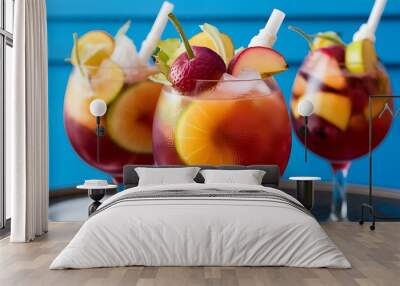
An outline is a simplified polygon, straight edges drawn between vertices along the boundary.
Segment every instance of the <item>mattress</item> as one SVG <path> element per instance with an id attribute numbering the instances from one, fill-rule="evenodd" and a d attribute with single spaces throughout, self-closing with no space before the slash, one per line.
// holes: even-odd
<path id="1" fill-rule="evenodd" d="M 278 189 L 256 185 L 222 184 L 204 184 L 192 183 L 170 185 L 140 186 L 128 189 L 109 198 L 98 209 L 84 224 L 72 240 L 50 265 L 50 269 L 113 267 L 138 265 L 151 266 L 277 266 L 351 268 L 350 264 L 343 254 L 330 239 L 312 215 L 297 200 Z"/>

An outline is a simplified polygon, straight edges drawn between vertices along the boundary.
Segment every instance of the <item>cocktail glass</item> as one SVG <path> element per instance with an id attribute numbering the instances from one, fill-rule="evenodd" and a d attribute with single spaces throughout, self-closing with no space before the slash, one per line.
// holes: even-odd
<path id="1" fill-rule="evenodd" d="M 331 213 L 331 220 L 342 220 L 347 218 L 347 200 L 345 184 L 348 171 L 352 161 L 368 153 L 369 149 L 369 96 L 392 96 L 391 89 L 388 76 L 383 66 L 379 63 L 367 72 L 359 73 L 349 72 L 346 67 L 337 61 L 334 54 L 329 54 L 323 49 L 318 49 L 309 53 L 299 70 L 295 79 L 292 90 L 291 113 L 293 128 L 300 141 L 304 144 L 304 118 L 297 113 L 297 106 L 302 99 L 309 99 L 314 104 L 314 114 L 308 118 L 308 127 L 307 144 L 309 149 L 316 154 L 329 161 L 334 174 Z M 374 136 L 371 143 L 373 148 L 377 147 L 385 137 L 392 123 L 392 117 L 390 112 L 385 112 L 388 107 L 393 108 L 393 99 L 384 97 L 371 100 L 371 123 Z M 362 63 L 352 63 L 362 70 Z"/>
<path id="2" fill-rule="evenodd" d="M 189 95 L 183 95 L 171 87 L 165 86 L 162 91 L 157 107 L 153 123 L 153 151 L 156 164 L 182 164 L 227 165 L 278 164 L 282 174 L 287 165 L 291 149 L 291 130 L 289 117 L 283 96 L 277 84 L 273 78 L 266 79 L 205 81 L 197 81 L 195 91 Z"/>
<path id="3" fill-rule="evenodd" d="M 70 75 L 64 101 L 64 122 L 68 137 L 74 149 L 82 159 L 90 165 L 103 171 L 114 177 L 118 183 L 122 181 L 122 169 L 125 164 L 153 164 L 152 145 L 152 128 L 153 118 L 158 98 L 162 89 L 162 85 L 147 80 L 147 75 L 155 72 L 151 67 L 144 67 L 128 70 L 124 67 L 124 73 L 118 65 L 106 59 L 100 66 L 82 66 L 87 74 L 83 75 L 78 67 L 74 66 Z M 96 156 L 96 118 L 90 113 L 89 104 L 98 97 L 107 103 L 107 112 L 101 119 L 101 123 L 105 128 L 105 136 L 100 138 L 100 157 L 98 162 Z"/>

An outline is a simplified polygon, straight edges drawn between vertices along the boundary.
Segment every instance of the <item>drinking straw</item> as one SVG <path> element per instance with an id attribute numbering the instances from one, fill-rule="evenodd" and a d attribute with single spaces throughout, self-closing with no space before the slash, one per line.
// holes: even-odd
<path id="1" fill-rule="evenodd" d="M 275 44 L 277 34 L 283 21 L 285 17 L 285 13 L 277 9 L 274 9 L 271 14 L 264 28 L 259 31 L 258 35 L 254 36 L 250 42 L 248 47 L 259 46 L 271 47 Z"/>
<path id="2" fill-rule="evenodd" d="M 152 27 L 151 30 L 142 44 L 139 54 L 142 64 L 146 64 L 150 58 L 159 41 L 168 21 L 168 14 L 173 11 L 174 5 L 167 1 L 165 1 L 162 5 L 160 10 Z"/>
<path id="3" fill-rule="evenodd" d="M 387 0 L 375 0 L 375 2 L 368 19 L 367 23 L 362 24 L 359 29 L 354 35 L 353 37 L 353 41 L 355 41 L 365 39 L 369 39 L 373 41 L 375 41 L 375 33 L 385 7 Z"/>

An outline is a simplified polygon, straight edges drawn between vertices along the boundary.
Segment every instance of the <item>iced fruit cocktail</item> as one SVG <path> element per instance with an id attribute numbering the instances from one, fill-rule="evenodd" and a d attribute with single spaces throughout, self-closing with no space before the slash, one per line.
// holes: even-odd
<path id="1" fill-rule="evenodd" d="M 310 51 L 299 70 L 294 82 L 292 91 L 291 112 L 294 129 L 298 138 L 304 143 L 305 138 L 303 131 L 304 119 L 298 112 L 298 104 L 305 99 L 313 103 L 314 113 L 308 119 L 308 146 L 313 152 L 329 161 L 335 174 L 334 181 L 333 201 L 331 218 L 335 220 L 347 218 L 346 194 L 344 180 L 349 168 L 351 161 L 369 153 L 369 121 L 370 119 L 373 135 L 371 144 L 372 150 L 384 139 L 392 123 L 392 117 L 390 113 L 385 111 L 385 106 L 392 108 L 393 104 L 392 94 L 388 76 L 383 66 L 378 60 L 375 50 L 373 33 L 376 28 L 376 24 L 374 29 L 368 26 L 356 34 L 351 43 L 345 44 L 336 32 L 327 32 L 309 35 L 297 28 L 291 28 L 301 34 L 309 41 Z M 371 100 L 371 110 L 369 110 L 369 96 L 379 97 Z"/>
<path id="2" fill-rule="evenodd" d="M 160 42 L 155 58 L 162 72 L 150 78 L 164 84 L 153 123 L 153 151 L 156 164 L 188 164 L 222 165 L 241 164 L 245 165 L 258 164 L 276 164 L 280 166 L 281 172 L 285 170 L 291 150 L 291 130 L 288 112 L 280 89 L 272 75 L 287 69 L 287 65 L 283 57 L 271 47 L 284 16 L 282 12 L 275 10 L 265 28 L 253 38 L 249 46 L 235 52 L 231 38 L 207 22 L 199 27 L 203 30 L 188 40 L 174 14 L 169 17 L 179 32 L 182 42 L 177 39 L 168 39 Z"/>
<path id="3" fill-rule="evenodd" d="M 172 5 L 166 2 L 162 7 L 153 27 L 138 53 L 133 42 L 126 34 L 131 22 L 124 24 L 114 37 L 103 31 L 90 31 L 76 39 L 71 55 L 71 62 L 74 66 L 70 76 L 65 96 L 64 111 L 64 117 L 65 127 L 72 146 L 82 159 L 91 165 L 113 176 L 119 182 L 122 178 L 122 167 L 126 164 L 153 164 L 152 137 L 152 130 L 153 118 L 158 98 L 163 85 L 149 80 L 148 76 L 160 72 L 155 65 L 149 65 L 148 61 L 160 39 L 161 34 L 168 20 L 167 16 L 172 10 Z M 96 118 L 90 113 L 89 106 L 94 99 L 102 99 L 107 105 L 107 112 L 101 119 L 101 123 L 105 128 L 105 136 L 100 138 L 99 145 L 100 153 L 97 161 Z"/>

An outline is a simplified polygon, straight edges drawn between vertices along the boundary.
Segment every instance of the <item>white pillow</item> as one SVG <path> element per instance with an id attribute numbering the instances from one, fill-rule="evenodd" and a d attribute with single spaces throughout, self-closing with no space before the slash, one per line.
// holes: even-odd
<path id="1" fill-rule="evenodd" d="M 199 167 L 194 167 L 160 168 L 156 168 L 138 167 L 134 169 L 137 173 L 139 178 L 138 186 L 153 185 L 174 184 L 195 183 L 194 179 L 198 173 L 200 169 Z"/>
<path id="2" fill-rule="evenodd" d="M 207 169 L 200 172 L 204 178 L 206 183 L 217 183 L 238 184 L 262 185 L 261 184 L 264 176 L 266 172 L 261 170 L 223 170 Z"/>

